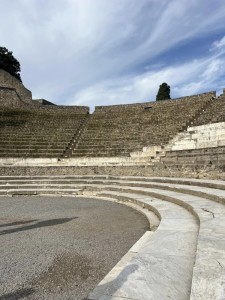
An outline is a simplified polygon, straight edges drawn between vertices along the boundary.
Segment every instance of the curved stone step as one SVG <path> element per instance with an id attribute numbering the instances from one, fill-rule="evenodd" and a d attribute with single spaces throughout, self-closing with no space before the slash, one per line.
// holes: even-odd
<path id="1" fill-rule="evenodd" d="M 161 223 L 155 233 L 147 236 L 141 243 L 133 246 L 130 250 L 112 270 L 100 283 L 89 296 L 89 299 L 103 299 L 106 297 L 120 297 L 123 299 L 138 299 L 142 300 L 153 299 L 168 299 L 169 296 L 172 299 L 189 299 L 190 297 L 192 274 L 195 257 L 198 229 L 198 223 L 194 216 L 185 209 L 175 204 L 150 197 L 127 193 L 107 192 L 100 192 L 97 196 L 105 196 L 120 199 L 126 198 L 140 201 L 157 209 L 161 216 Z M 180 226 L 181 221 L 183 225 L 182 229 Z M 165 288 L 159 288 L 160 286 Z"/>
<path id="2" fill-rule="evenodd" d="M 214 299 L 219 300 L 223 299 L 224 291 L 225 241 L 225 207 L 224 203 L 225 193 L 225 185 L 223 181 L 202 180 L 169 178 L 158 178 L 136 177 L 122 176 L 124 177 L 100 175 L 102 176 L 41 176 L 31 177 L 25 176 L 20 178 L 4 176 L 0 177 L 1 187 L 1 192 L 23 191 L 41 193 L 56 193 L 63 194 L 72 193 L 105 196 L 124 199 L 126 198 L 136 202 L 140 205 L 150 205 L 156 209 L 151 198 L 157 199 L 162 202 L 164 207 L 169 204 L 178 206 L 191 212 L 200 220 L 200 227 L 197 245 L 196 259 L 193 273 L 191 294 L 188 298 L 196 300 L 205 299 L 209 300 Z M 179 223 L 174 214 L 173 216 L 180 228 L 187 226 L 185 219 Z M 140 298 L 132 298 L 133 296 L 129 294 L 129 299 L 152 299 L 150 298 L 143 298 L 143 294 L 140 291 Z M 11 183 L 11 187 L 19 186 L 15 189 L 7 189 Z M 159 228 L 151 238 L 162 228 L 160 223 Z M 112 299 L 107 296 L 108 297 L 100 299 Z M 126 282 L 129 282 L 130 275 Z M 135 259 L 135 264 L 139 261 Z M 155 291 L 155 286 L 151 289 Z M 118 297 L 121 297 L 118 291 Z"/>

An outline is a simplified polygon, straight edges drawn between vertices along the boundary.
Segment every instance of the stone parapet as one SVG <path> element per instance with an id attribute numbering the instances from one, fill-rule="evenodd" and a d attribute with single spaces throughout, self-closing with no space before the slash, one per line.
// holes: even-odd
<path id="1" fill-rule="evenodd" d="M 172 104 L 176 103 L 177 102 L 189 100 L 198 98 L 201 99 L 208 97 L 206 98 L 216 97 L 216 92 L 214 91 L 210 91 L 210 92 L 199 94 L 188 96 L 172 99 L 161 101 L 154 101 L 154 100 L 147 102 L 142 103 L 126 104 L 115 105 L 103 106 L 96 106 L 95 108 L 95 112 L 96 114 L 99 110 L 100 112 L 107 111 L 120 111 L 132 109 L 146 109 L 146 110 L 150 109 L 155 106 L 160 105 L 164 105 L 166 106 L 171 103 Z"/>

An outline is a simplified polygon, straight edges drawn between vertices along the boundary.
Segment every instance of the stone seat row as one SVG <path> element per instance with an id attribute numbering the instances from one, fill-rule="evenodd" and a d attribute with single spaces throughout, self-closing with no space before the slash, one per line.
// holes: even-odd
<path id="1" fill-rule="evenodd" d="M 107 111 L 108 110 L 101 112 L 96 111 L 94 116 L 92 120 L 93 122 L 102 118 L 107 119 L 106 115 L 109 115 L 110 119 L 114 119 L 118 121 L 122 119 L 122 115 L 133 119 L 138 121 L 142 119 L 157 119 L 157 116 L 163 117 L 167 118 L 171 113 L 175 114 L 178 110 L 182 111 L 187 112 L 188 115 L 191 115 L 196 109 L 201 108 L 202 108 L 205 102 L 193 103 L 187 102 L 189 103 L 185 103 L 182 107 L 174 107 L 174 109 L 170 109 L 169 107 L 165 106 L 164 110 L 162 106 L 157 109 L 151 109 L 147 111 L 138 111 L 129 113 L 129 111 L 124 111 L 120 112 L 120 111 L 112 113 Z M 187 107 L 187 104 L 193 106 L 190 108 Z M 179 116 L 175 116 L 173 117 L 179 118 Z"/>
<path id="2" fill-rule="evenodd" d="M 12 177 L 4 176 L 0 177 L 0 195 L 42 195 L 47 194 L 91 197 L 95 197 L 123 203 L 139 210 L 147 216 L 150 222 L 150 229 L 143 236 L 125 255 L 121 260 L 103 279 L 89 295 L 87 299 L 93 300 L 114 299 L 125 299 L 148 300 L 162 299 L 197 300 L 203 299 L 208 300 L 222 300 L 224 295 L 224 288 L 223 284 L 224 278 L 225 250 L 224 246 L 225 238 L 225 223 L 223 222 L 225 214 L 225 186 L 223 181 L 214 181 L 174 178 L 155 178 L 123 176 L 123 177 L 103 175 L 99 176 L 54 176 Z"/>
<path id="3" fill-rule="evenodd" d="M 16 143 L 14 144 L 20 143 L 20 144 L 24 142 L 25 143 L 36 143 L 41 142 L 50 143 L 54 142 L 54 141 L 58 143 L 59 142 L 64 142 L 68 141 L 71 135 L 66 135 L 62 137 L 59 135 L 60 136 L 56 136 L 52 135 L 54 136 L 49 136 L 49 138 L 40 136 L 38 137 L 29 136 L 25 137 L 21 136 L 22 137 L 14 137 L 10 136 L 6 137 L 4 137 L 3 136 L 5 144 L 7 141 L 9 144 Z"/>
<path id="4" fill-rule="evenodd" d="M 63 135 L 63 133 L 67 134 L 71 134 L 70 135 L 74 133 L 74 129 L 64 129 L 66 130 L 60 129 L 55 130 L 47 129 L 42 129 L 38 130 L 34 128 L 32 132 L 32 127 L 26 130 L 20 130 L 18 129 L 15 133 L 15 128 L 11 130 L 6 130 L 5 132 L 1 132 L 0 135 L 1 136 L 29 136 L 33 135 L 34 131 L 37 135 L 41 136 L 46 133 L 54 135 L 54 134 L 58 134 Z"/>
<path id="5" fill-rule="evenodd" d="M 11 153 L 9 150 L 8 153 L 1 153 L 1 158 L 7 159 L 10 158 L 43 158 L 57 158 L 61 156 L 62 154 L 62 152 L 57 153 L 45 152 L 44 154 L 42 153 L 38 153 L 34 152 L 32 153 L 28 152 L 20 153 Z"/>
<path id="6" fill-rule="evenodd" d="M 147 105 L 139 107 L 133 107 L 132 109 L 127 106 L 122 106 L 124 105 L 118 106 L 116 109 L 114 106 L 104 107 L 101 110 L 100 107 L 96 107 L 96 112 L 95 116 L 98 117 L 99 114 L 108 113 L 110 113 L 111 116 L 115 116 L 119 117 L 118 114 L 119 113 L 130 115 L 146 114 L 153 112 L 151 111 L 159 112 L 160 114 L 161 111 L 166 112 L 169 110 L 172 111 L 176 111 L 179 109 L 186 109 L 186 103 L 192 104 L 192 107 L 202 107 L 203 104 L 208 102 L 212 97 L 216 97 L 214 92 L 206 94 L 201 98 L 196 98 L 196 96 L 191 96 L 190 98 L 192 99 L 177 99 L 171 100 L 171 102 L 167 101 L 159 102 L 149 102 Z"/>
<path id="7" fill-rule="evenodd" d="M 37 151 L 41 149 L 46 149 L 50 150 L 54 149 L 63 150 L 65 148 L 64 145 L 64 144 L 45 144 L 39 144 L 41 145 L 35 144 L 32 144 L 28 145 L 17 145 L 17 147 L 11 147 L 10 151 L 23 151 L 28 149 L 31 150 L 37 150 Z M 4 151 L 5 152 L 9 151 L 9 145 L 2 145 L 1 143 L 0 147 L 0 151 Z"/>
<path id="8" fill-rule="evenodd" d="M 220 146 L 222 147 L 210 148 L 198 149 L 186 150 L 174 151 L 166 152 L 166 153 L 165 157 L 162 157 L 161 160 L 162 163 L 170 167 L 184 167 L 188 165 L 189 167 L 194 168 L 208 166 L 213 165 L 213 166 L 218 168 L 223 167 L 223 166 L 225 162 L 225 146 Z"/>
<path id="9" fill-rule="evenodd" d="M 39 110 L 35 111 L 29 110 L 26 111 L 20 110 L 21 116 L 17 110 L 5 110 L 1 113 L 0 120 L 4 125 L 4 117 L 7 126 L 2 125 L 0 132 L 0 140 L 8 140 L 12 143 L 23 142 L 31 145 L 34 139 L 43 142 L 49 140 L 53 143 L 61 141 L 65 141 L 65 149 L 70 146 L 75 147 L 72 155 L 80 155 L 82 151 L 86 155 L 90 155 L 98 148 L 91 145 L 99 142 L 99 149 L 102 153 L 111 151 L 117 155 L 127 154 L 131 149 L 131 144 L 135 151 L 141 150 L 143 146 L 162 145 L 166 143 L 180 130 L 187 125 L 190 120 L 212 97 L 212 92 L 201 96 L 197 96 L 189 97 L 185 100 L 166 101 L 163 103 L 152 103 L 152 108 L 145 110 L 142 105 L 123 107 L 117 106 L 117 108 L 97 108 L 93 114 L 88 116 L 87 111 L 82 114 L 73 115 L 72 111 L 59 109 Z M 127 142 L 126 137 L 131 137 L 132 143 L 122 143 L 121 151 L 116 151 L 119 145 L 113 141 L 123 140 Z M 84 129 L 77 142 L 76 136 L 79 126 L 87 119 Z M 9 121 L 14 119 L 19 122 L 17 125 L 9 126 Z M 109 141 L 105 143 L 100 141 L 104 139 Z M 72 143 L 74 139 L 77 143 Z M 90 148 L 88 152 L 85 148 Z M 111 142 L 111 147 L 108 143 Z M 164 119 L 166 126 L 163 122 Z"/>
<path id="10" fill-rule="evenodd" d="M 4 108 L 0 114 L 0 156 L 5 157 L 61 157 L 65 148 L 70 142 L 76 132 L 81 124 L 87 116 L 87 112 L 81 113 L 73 113 L 73 110 L 68 109 L 55 112 L 57 111 L 50 109 L 49 111 L 33 110 L 31 109 L 26 111 L 20 110 L 12 110 Z"/>
<path id="11" fill-rule="evenodd" d="M 225 122 L 225 94 L 223 94 L 212 102 L 210 106 L 207 108 L 205 110 L 202 114 L 194 123 L 195 126 L 200 125 L 207 124 L 212 122 L 216 123 L 217 122 Z"/>

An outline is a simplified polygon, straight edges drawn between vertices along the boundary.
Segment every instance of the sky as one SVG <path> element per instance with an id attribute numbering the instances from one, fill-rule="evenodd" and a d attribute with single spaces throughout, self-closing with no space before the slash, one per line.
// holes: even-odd
<path id="1" fill-rule="evenodd" d="M 175 98 L 215 90 L 219 95 L 225 87 L 225 4 L 224 0 L 9 0 L 0 0 L 0 46 L 8 48 L 19 61 L 21 65 L 21 75 L 24 85 L 32 91 L 33 99 L 43 98 L 59 105 L 83 105 L 93 107 L 99 105 L 107 105 L 154 101 L 160 84 L 166 82 L 171 86 L 171 98 Z"/>

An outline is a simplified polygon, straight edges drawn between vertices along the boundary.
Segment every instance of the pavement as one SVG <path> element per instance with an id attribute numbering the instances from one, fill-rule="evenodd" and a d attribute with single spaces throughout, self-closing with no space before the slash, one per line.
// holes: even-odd
<path id="1" fill-rule="evenodd" d="M 85 299 L 90 292 L 104 277 L 130 248 L 149 228 L 148 220 L 142 214 L 127 206 L 98 199 L 66 197 L 17 196 L 19 197 L 0 197 L 0 300 L 29 299 L 61 299 Z"/>

